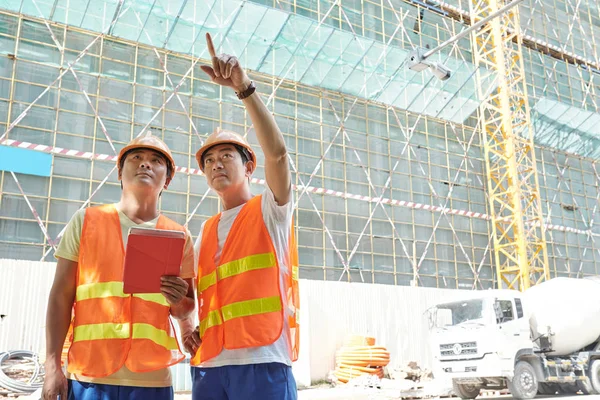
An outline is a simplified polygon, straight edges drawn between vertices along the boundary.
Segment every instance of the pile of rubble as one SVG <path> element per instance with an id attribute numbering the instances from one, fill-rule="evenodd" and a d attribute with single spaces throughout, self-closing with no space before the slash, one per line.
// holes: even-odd
<path id="1" fill-rule="evenodd" d="M 387 371 L 390 379 L 395 380 L 409 380 L 415 382 L 425 382 L 430 381 L 434 378 L 431 370 L 427 369 L 421 369 L 416 362 L 412 361 L 403 366 L 392 368 L 388 367 Z"/>
<path id="2" fill-rule="evenodd" d="M 379 398 L 412 398 L 419 399 L 437 397 L 447 397 L 452 396 L 452 389 L 444 382 L 434 381 L 432 371 L 426 368 L 422 368 L 415 362 L 408 362 L 407 364 L 392 367 L 388 365 L 385 369 L 385 376 L 381 378 L 375 375 L 367 374 L 350 379 L 343 387 L 350 387 L 358 389 L 373 390 L 378 393 Z M 331 375 L 332 380 L 335 380 L 335 376 Z"/>

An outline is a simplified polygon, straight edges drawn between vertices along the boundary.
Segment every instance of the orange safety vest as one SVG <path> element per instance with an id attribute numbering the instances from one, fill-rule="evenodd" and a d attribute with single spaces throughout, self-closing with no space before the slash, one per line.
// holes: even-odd
<path id="1" fill-rule="evenodd" d="M 198 268 L 197 292 L 198 296 L 201 345 L 191 361 L 191 365 L 198 365 L 220 354 L 223 349 L 237 349 L 269 345 L 279 339 L 284 328 L 284 319 L 287 314 L 288 326 L 290 330 L 288 345 L 292 362 L 298 359 L 299 337 L 298 311 L 299 307 L 298 282 L 298 257 L 293 225 L 292 223 L 288 254 L 284 255 L 291 270 L 284 280 L 283 297 L 280 288 L 280 270 L 277 255 L 263 218 L 261 203 L 262 196 L 256 196 L 246 203 L 237 216 L 229 233 L 220 257 L 219 266 L 215 265 L 214 259 L 218 246 L 218 225 L 220 214 L 214 216 L 207 221 L 203 230 Z"/>
<path id="2" fill-rule="evenodd" d="M 124 250 L 119 216 L 114 205 L 87 208 L 85 215 L 81 237 L 78 261 L 76 295 L 74 313 L 72 342 L 68 355 L 68 372 L 91 377 L 104 377 L 113 374 L 125 365 L 131 372 L 148 372 L 168 367 L 184 359 L 179 347 L 170 317 L 170 307 L 163 294 L 123 294 L 123 274 Z M 156 229 L 185 230 L 182 226 L 161 215 L 156 225 Z"/>

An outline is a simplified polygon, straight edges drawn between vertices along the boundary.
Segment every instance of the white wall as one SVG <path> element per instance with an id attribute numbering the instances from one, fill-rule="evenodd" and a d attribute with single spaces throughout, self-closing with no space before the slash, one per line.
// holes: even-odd
<path id="1" fill-rule="evenodd" d="M 465 295 L 463 291 L 370 284 L 300 280 L 301 300 L 300 318 L 301 328 L 301 345 L 299 361 L 294 364 L 294 373 L 299 385 L 307 386 L 314 382 L 325 379 L 334 367 L 335 353 L 347 335 L 352 334 L 375 336 L 378 345 L 386 346 L 391 354 L 391 365 L 402 365 L 414 360 L 424 367 L 431 367 L 431 354 L 428 342 L 429 335 L 425 310 L 437 302 L 449 301 Z M 45 313 L 48 295 L 54 274 L 55 263 L 0 259 L 0 313 L 9 315 L 0 326 L 0 350 L 22 349 L 43 352 L 44 344 Z M 178 379 L 177 374 L 189 374 L 186 368 L 177 368 L 175 379 L 182 382 L 177 389 L 188 389 L 189 379 Z"/>
<path id="2" fill-rule="evenodd" d="M 29 350 L 41 353 L 45 347 L 45 318 L 48 296 L 55 272 L 56 263 L 0 259 L 0 314 L 8 315 L 0 324 L 0 352 L 4 350 Z"/>
<path id="3" fill-rule="evenodd" d="M 403 365 L 410 361 L 416 361 L 421 367 L 432 367 L 432 359 L 429 343 L 429 334 L 427 318 L 424 313 L 430 307 L 439 302 L 450 301 L 466 295 L 463 291 L 454 290 L 355 283 L 314 281 L 302 280 L 300 284 L 301 294 L 301 352 L 297 365 L 293 368 L 299 384 L 307 384 L 307 373 L 312 382 L 327 378 L 328 374 L 335 366 L 335 352 L 342 344 L 345 337 L 350 334 L 356 334 L 376 337 L 376 344 L 385 346 L 391 354 L 391 366 Z"/>

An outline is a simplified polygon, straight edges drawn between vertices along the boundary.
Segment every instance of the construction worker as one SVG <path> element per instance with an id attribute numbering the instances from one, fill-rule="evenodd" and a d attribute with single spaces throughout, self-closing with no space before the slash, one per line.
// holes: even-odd
<path id="1" fill-rule="evenodd" d="M 244 104 L 251 119 L 264 155 L 267 188 L 261 195 L 253 196 L 250 189 L 250 178 L 256 167 L 256 155 L 243 137 L 236 133 L 218 129 L 210 135 L 196 154 L 196 159 L 210 186 L 220 197 L 224 210 L 203 223 L 195 248 L 199 259 L 197 285 L 199 305 L 199 329 L 195 330 L 191 318 L 181 324 L 186 349 L 192 352 L 193 400 L 291 400 L 297 398 L 297 390 L 291 367 L 298 353 L 298 327 L 296 321 L 298 303 L 297 288 L 297 252 L 292 225 L 293 205 L 291 178 L 284 139 L 274 119 L 236 58 L 227 54 L 216 55 L 211 37 L 207 34 L 208 49 L 212 58 L 212 66 L 201 66 L 214 82 L 233 89 Z"/>
<path id="2" fill-rule="evenodd" d="M 77 212 L 68 224 L 55 255 L 58 260 L 56 272 L 49 298 L 46 327 L 47 359 L 45 365 L 45 378 L 42 396 L 44 400 L 66 399 L 85 400 L 135 400 L 170 399 L 174 398 L 169 367 L 184 359 L 176 339 L 170 318 L 185 319 L 193 312 L 195 305 L 193 282 L 195 272 L 193 244 L 189 232 L 182 226 L 160 214 L 158 210 L 158 203 L 161 192 L 169 186 L 175 172 L 175 164 L 169 148 L 159 139 L 148 134 L 135 139 L 120 151 L 118 158 L 118 178 L 123 186 L 119 203 L 87 208 Z M 160 294 L 123 294 L 123 264 L 128 232 L 130 227 L 141 227 L 185 231 L 186 238 L 180 276 L 162 276 Z M 72 344 L 69 349 L 66 378 L 60 366 L 62 347 L 71 322 L 73 326 Z"/>

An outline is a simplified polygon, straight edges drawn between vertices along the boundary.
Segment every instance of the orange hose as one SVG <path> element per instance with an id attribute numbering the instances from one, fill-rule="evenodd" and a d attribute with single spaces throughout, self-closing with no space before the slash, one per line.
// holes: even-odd
<path id="1" fill-rule="evenodd" d="M 344 360 L 340 360 L 337 362 L 343 363 L 347 365 L 358 366 L 366 367 L 373 366 L 381 366 L 381 367 L 385 366 L 389 364 L 389 359 L 387 360 L 370 360 L 366 361 L 362 360 L 352 360 L 342 359 Z"/>
<path id="2" fill-rule="evenodd" d="M 347 337 L 342 346 L 336 353 L 336 367 L 334 373 L 339 382 L 347 383 L 350 380 L 363 375 L 372 375 L 380 378 L 384 377 L 383 367 L 389 364 L 390 360 L 390 355 L 386 348 L 382 346 L 375 346 L 375 338 L 354 335 Z"/>
<path id="3" fill-rule="evenodd" d="M 345 377 L 352 376 L 371 375 L 375 375 L 381 377 L 383 377 L 383 371 L 382 369 L 378 369 L 371 372 L 367 372 L 354 370 L 350 369 L 341 369 L 339 368 L 335 370 L 336 375 L 345 376 Z"/>
<path id="4" fill-rule="evenodd" d="M 380 359 L 388 359 L 388 361 L 390 357 L 389 354 L 371 353 L 340 353 L 336 355 L 336 359 L 340 358 L 343 359 L 355 359 L 359 360 Z"/>
<path id="5" fill-rule="evenodd" d="M 363 351 L 367 350 L 372 351 L 383 351 L 387 352 L 387 351 L 386 347 L 380 346 L 376 346 L 372 345 L 374 346 L 350 346 L 346 347 L 346 346 L 341 347 L 338 351 L 348 351 L 346 350 L 355 351 Z"/>
<path id="6" fill-rule="evenodd" d="M 345 353 L 341 353 L 343 354 L 338 354 L 336 355 L 336 359 L 349 359 L 360 360 L 381 359 L 385 359 L 389 360 L 390 356 L 389 355 L 377 354 L 370 354 L 366 353 L 362 354 L 350 353 L 351 354 Z"/>
<path id="7" fill-rule="evenodd" d="M 379 368 L 375 369 L 370 372 L 366 372 L 355 370 L 356 369 L 337 368 L 334 372 L 338 380 L 345 383 L 354 378 L 364 375 L 369 375 L 376 376 L 380 378 L 384 377 L 383 369 Z"/>
<path id="8" fill-rule="evenodd" d="M 375 343 L 375 338 L 371 337 L 367 337 L 355 335 L 350 335 L 352 336 L 347 337 L 345 341 L 344 342 L 345 345 L 350 346 L 373 346 Z"/>
<path id="9" fill-rule="evenodd" d="M 358 377 L 363 375 L 367 375 L 378 376 L 379 378 L 383 378 L 383 371 L 376 372 L 372 373 L 368 373 L 357 371 L 353 372 L 349 370 L 341 370 L 337 369 L 336 368 L 335 373 L 338 378 L 353 378 Z"/>
<path id="10" fill-rule="evenodd" d="M 382 370 L 382 368 L 380 367 L 373 367 L 375 368 L 368 367 L 354 366 L 342 363 L 342 364 L 337 365 L 340 370 L 354 370 L 367 373 L 373 373 Z"/>

